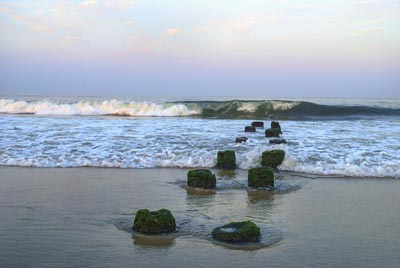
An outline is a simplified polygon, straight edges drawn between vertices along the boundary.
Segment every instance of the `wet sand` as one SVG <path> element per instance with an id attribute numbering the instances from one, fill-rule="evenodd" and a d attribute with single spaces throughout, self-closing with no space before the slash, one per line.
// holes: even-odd
<path id="1" fill-rule="evenodd" d="M 395 179 L 373 178 L 314 178 L 292 173 L 278 173 L 277 191 L 249 191 L 246 186 L 246 170 L 241 170 L 233 173 L 216 171 L 218 188 L 214 194 L 194 193 L 185 189 L 186 169 L 39 168 L 0 167 L 0 267 L 229 267 L 397 267 L 400 262 L 400 181 Z M 251 220 L 261 227 L 263 247 L 255 250 L 245 245 L 233 249 L 214 242 L 210 236 L 213 228 L 230 222 L 231 221 Z M 170 236 L 144 237 L 133 235 L 130 230 L 135 211 L 142 208 L 155 209 L 166 208 L 172 211 L 177 221 L 178 231 Z"/>

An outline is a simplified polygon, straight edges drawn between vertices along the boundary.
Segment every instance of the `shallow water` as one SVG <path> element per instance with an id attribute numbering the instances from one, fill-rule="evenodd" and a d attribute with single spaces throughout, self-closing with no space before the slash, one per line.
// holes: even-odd
<path id="1" fill-rule="evenodd" d="M 214 194 L 199 195 L 190 193 L 182 186 L 187 170 L 183 169 L 109 169 L 85 168 L 53 169 L 0 167 L 0 267 L 207 267 L 264 267 L 268 262 L 268 267 L 396 267 L 400 260 L 400 211 L 397 206 L 400 202 L 400 184 L 397 179 L 309 178 L 292 173 L 279 173 L 278 191 L 248 191 L 245 186 L 246 172 L 240 170 L 233 173 L 234 177 L 218 177 L 218 188 Z M 257 250 L 232 248 L 213 242 L 210 235 L 213 228 L 234 221 L 251 220 L 261 227 L 264 241 L 273 241 L 271 245 Z M 178 223 L 178 233 L 155 240 L 132 235 L 130 228 L 136 210 L 143 208 L 155 209 L 166 208 L 172 211 Z"/>
<path id="2" fill-rule="evenodd" d="M 238 166 L 243 169 L 258 166 L 263 151 L 274 149 L 283 149 L 286 153 L 284 161 L 279 169 L 324 175 L 396 177 L 400 179 L 400 137 L 400 118 L 391 118 L 348 120 L 291 121 L 281 121 L 284 138 L 288 141 L 287 145 L 269 145 L 263 129 L 258 129 L 256 133 L 244 133 L 244 126 L 251 124 L 250 120 L 231 120 L 188 118 L 150 118 L 112 117 L 70 117 L 26 116 L 2 115 L 0 120 L 0 165 L 11 166 L 60 167 L 77 167 L 81 166 L 98 167 L 139 168 L 172 167 L 215 167 L 217 151 L 230 149 L 236 152 Z M 250 139 L 246 143 L 236 144 L 234 138 L 239 136 L 246 136 Z"/>
<path id="3" fill-rule="evenodd" d="M 240 100 L 225 97 L 209 99 L 204 97 L 194 99 L 172 98 L 133 98 L 106 99 L 98 97 L 18 97 L 14 98 L 2 96 L 0 100 L 0 165 L 10 166 L 58 167 L 156 168 L 161 167 L 214 167 L 218 150 L 235 150 L 239 168 L 245 169 L 259 165 L 262 151 L 281 148 L 286 152 L 284 162 L 278 169 L 320 175 L 400 178 L 400 99 L 345 99 L 265 100 L 244 98 Z M 267 129 L 274 118 L 279 118 L 283 132 L 282 136 L 288 141 L 287 145 L 269 145 L 262 128 L 258 128 L 256 133 L 245 133 L 243 128 L 254 120 L 263 120 Z M 248 142 L 235 144 L 235 137 L 248 136 Z"/>

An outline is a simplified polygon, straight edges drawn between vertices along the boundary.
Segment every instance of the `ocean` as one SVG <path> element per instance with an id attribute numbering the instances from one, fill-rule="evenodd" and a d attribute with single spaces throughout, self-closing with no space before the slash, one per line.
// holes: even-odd
<path id="1" fill-rule="evenodd" d="M 60 167 L 148 168 L 171 167 L 192 168 L 203 167 L 210 168 L 216 165 L 216 155 L 219 150 L 235 150 L 238 161 L 238 168 L 243 169 L 259 166 L 262 152 L 271 149 L 282 149 L 286 152 L 284 161 L 279 169 L 283 171 L 294 171 L 313 175 L 400 178 L 400 99 L 289 99 L 273 100 L 258 98 L 207 97 L 187 98 L 128 98 L 84 97 L 2 96 L 0 102 L 0 166 Z M 254 133 L 245 133 L 243 128 L 255 120 L 264 122 L 267 129 L 271 120 L 279 120 L 283 131 L 282 137 L 289 143 L 282 145 L 270 145 L 264 134 L 264 129 L 259 129 Z M 235 144 L 235 137 L 248 136 L 248 142 Z"/>
<path id="2" fill-rule="evenodd" d="M 2 96 L 0 103 L 0 267 L 58 268 L 85 267 L 264 267 L 343 267 L 393 268 L 399 265 L 400 187 L 400 99 L 298 99 L 272 100 L 257 98 L 162 98 L 28 97 Z M 131 230 L 136 211 L 145 208 L 150 210 L 169 209 L 176 219 L 177 230 L 170 234 L 144 235 Z M 280 148 L 285 151 L 284 162 L 274 171 L 275 185 L 272 189 L 253 189 L 248 186 L 248 168 L 259 166 L 263 151 Z M 253 221 L 261 230 L 260 242 L 229 244 L 215 241 L 211 234 L 213 229 L 231 222 Z M 192 168 L 206 168 L 216 175 L 216 189 L 209 192 L 187 188 L 187 171 Z M 238 168 L 234 170 L 215 169 L 217 150 L 235 150 Z M 286 144 L 270 145 L 264 133 L 272 120 L 279 120 Z M 244 132 L 244 128 L 253 121 L 263 121 L 266 128 L 259 128 L 253 133 Z M 235 138 L 242 136 L 249 137 L 246 143 L 236 143 Z"/>

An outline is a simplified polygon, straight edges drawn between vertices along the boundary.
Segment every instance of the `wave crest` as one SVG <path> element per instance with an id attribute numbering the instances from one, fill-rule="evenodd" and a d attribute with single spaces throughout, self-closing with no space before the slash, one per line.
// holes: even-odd
<path id="1" fill-rule="evenodd" d="M 55 115 L 108 115 L 131 116 L 189 116 L 198 114 L 199 112 L 195 110 L 188 109 L 188 107 L 182 104 L 176 104 L 172 105 L 164 104 L 158 104 L 150 102 L 125 102 L 116 100 L 94 101 L 81 101 L 69 103 L 55 102 L 47 100 L 43 100 L 31 102 L 23 101 L 17 101 L 9 99 L 0 99 L 0 113 L 17 114 Z"/>
<path id="2" fill-rule="evenodd" d="M 400 108 L 393 108 L 353 105 L 325 105 L 302 101 L 274 100 L 253 100 L 209 101 L 188 101 L 166 102 L 161 104 L 152 102 L 126 101 L 115 100 L 93 101 L 84 100 L 73 102 L 43 100 L 33 101 L 20 101 L 9 99 L 0 99 L 0 113 L 17 114 L 54 115 L 102 115 L 135 116 L 147 117 L 158 116 L 172 117 L 181 116 L 197 116 L 205 118 L 250 119 L 280 119 L 303 120 L 321 118 L 335 118 L 352 117 L 375 116 L 400 116 Z"/>

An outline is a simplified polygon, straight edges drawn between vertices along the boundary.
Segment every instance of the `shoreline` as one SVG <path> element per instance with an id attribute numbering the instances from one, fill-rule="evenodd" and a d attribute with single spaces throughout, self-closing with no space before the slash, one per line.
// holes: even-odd
<path id="1" fill-rule="evenodd" d="M 275 191 L 247 190 L 247 171 L 241 170 L 218 176 L 216 193 L 205 195 L 194 194 L 184 188 L 187 170 L 174 168 L 146 169 L 76 168 L 50 168 L 0 167 L 0 238 L 0 267 L 6 267 L 143 267 L 185 267 L 189 265 L 204 267 L 231 267 L 236 264 L 245 267 L 259 267 L 268 261 L 269 267 L 395 267 L 398 262 L 398 242 L 400 238 L 400 213 L 398 209 L 400 184 L 396 179 L 380 179 L 306 178 L 292 174 L 279 174 Z M 135 211 L 144 208 L 152 209 L 169 208 L 176 218 L 179 234 L 170 241 L 141 239 L 133 237 L 130 231 Z M 233 249 L 213 242 L 210 234 L 212 229 L 232 221 L 252 220 L 260 227 L 267 247 L 251 250 L 241 247 Z"/>
<path id="2" fill-rule="evenodd" d="M 134 168 L 128 167 L 124 168 L 116 167 L 94 167 L 90 166 L 68 167 L 46 167 L 24 166 L 15 166 L 17 165 L 10 166 L 0 165 L 0 169 L 16 168 L 37 169 L 50 169 L 48 170 L 55 169 L 55 170 L 62 169 L 93 169 L 108 170 L 106 169 L 115 170 L 164 170 L 181 170 L 204 169 L 208 169 L 213 172 L 221 170 L 215 167 L 161 167 L 139 168 Z M 282 170 L 274 170 L 274 173 L 279 175 L 294 176 L 301 177 L 307 179 L 341 179 L 358 180 L 356 179 L 365 180 L 399 180 L 400 178 L 383 176 L 382 177 L 374 176 L 351 176 L 336 174 L 330 175 L 326 175 L 310 173 L 299 172 L 295 171 Z M 247 172 L 248 169 L 235 168 L 233 171 L 243 172 Z"/>

